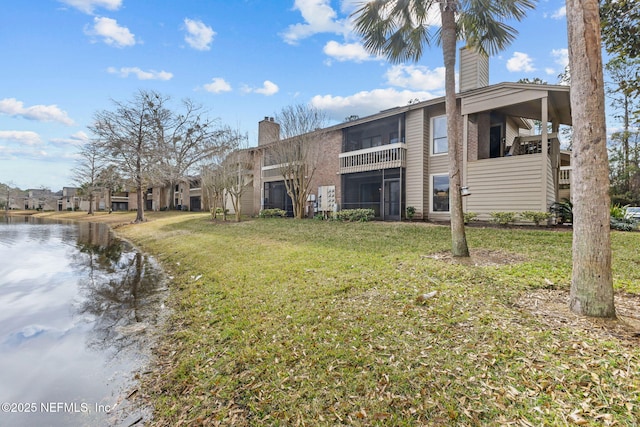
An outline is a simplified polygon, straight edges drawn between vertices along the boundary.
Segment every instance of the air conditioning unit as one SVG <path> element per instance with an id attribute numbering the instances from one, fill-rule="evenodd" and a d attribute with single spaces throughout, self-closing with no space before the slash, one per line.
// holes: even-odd
<path id="1" fill-rule="evenodd" d="M 333 212 L 336 207 L 336 193 L 335 186 L 319 186 L 318 189 L 318 211 L 323 212 Z"/>

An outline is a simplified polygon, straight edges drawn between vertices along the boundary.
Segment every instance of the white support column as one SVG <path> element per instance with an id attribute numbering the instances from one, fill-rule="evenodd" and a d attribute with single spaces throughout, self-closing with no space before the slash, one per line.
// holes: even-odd
<path id="1" fill-rule="evenodd" d="M 542 153 L 541 160 L 542 164 L 541 165 L 541 211 L 547 211 L 547 173 L 549 156 L 548 151 L 549 144 L 548 137 L 548 97 L 541 98 L 541 149 Z"/>

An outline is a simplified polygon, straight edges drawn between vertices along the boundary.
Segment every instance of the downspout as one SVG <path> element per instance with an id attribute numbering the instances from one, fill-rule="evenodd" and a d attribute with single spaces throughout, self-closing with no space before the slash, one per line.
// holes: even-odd
<path id="1" fill-rule="evenodd" d="M 463 148 L 462 168 L 461 173 L 462 173 L 461 180 L 463 188 L 468 186 L 467 172 L 468 156 L 468 113 L 463 116 Z M 467 197 L 462 197 L 463 208 L 463 212 L 467 212 Z"/>

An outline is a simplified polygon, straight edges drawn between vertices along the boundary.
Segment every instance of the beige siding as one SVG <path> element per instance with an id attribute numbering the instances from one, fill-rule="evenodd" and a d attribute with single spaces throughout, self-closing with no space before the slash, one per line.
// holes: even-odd
<path id="1" fill-rule="evenodd" d="M 467 211 L 478 213 L 481 219 L 489 219 L 489 213 L 496 211 L 512 211 L 517 212 L 529 210 L 538 212 L 541 208 L 541 189 L 546 187 L 547 183 L 542 181 L 541 172 L 541 155 L 526 155 L 522 156 L 505 157 L 469 162 L 468 167 L 468 185 L 472 194 L 466 198 Z"/>
<path id="2" fill-rule="evenodd" d="M 449 169 L 448 166 L 449 162 L 447 153 L 442 155 L 430 156 L 429 161 L 429 174 L 447 174 Z"/>
<path id="3" fill-rule="evenodd" d="M 489 63 L 488 56 L 467 48 L 462 48 L 460 51 L 459 90 L 462 92 L 486 86 L 489 84 Z"/>
<path id="4" fill-rule="evenodd" d="M 546 205 L 541 207 L 537 210 L 547 211 L 549 206 L 555 202 L 555 188 L 553 175 L 553 171 L 551 165 L 551 159 L 548 159 L 547 175 L 546 198 Z"/>
<path id="5" fill-rule="evenodd" d="M 416 208 L 416 213 L 415 218 L 420 219 L 425 218 L 428 211 L 428 201 L 425 207 L 426 195 L 428 192 L 428 173 L 427 169 L 428 149 L 428 144 L 424 143 L 428 136 L 428 127 L 423 109 L 408 112 L 406 116 L 405 128 L 407 149 L 406 170 L 406 206 L 412 206 Z"/>
<path id="6" fill-rule="evenodd" d="M 505 133 L 505 143 L 506 147 L 510 147 L 513 143 L 515 139 L 515 138 L 519 136 L 519 128 L 514 122 L 512 119 L 508 119 L 506 128 Z"/>
<path id="7" fill-rule="evenodd" d="M 491 91 L 488 91 L 468 96 L 462 99 L 462 114 L 472 114 L 478 112 L 488 111 L 499 108 L 506 105 L 512 105 L 522 103 L 527 101 L 539 99 L 547 95 L 547 92 L 542 90 L 533 90 L 529 88 L 501 87 Z"/>

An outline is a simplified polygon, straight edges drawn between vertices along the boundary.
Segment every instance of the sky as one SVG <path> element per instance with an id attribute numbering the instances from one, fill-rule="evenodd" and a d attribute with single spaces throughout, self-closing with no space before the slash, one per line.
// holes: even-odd
<path id="1" fill-rule="evenodd" d="M 444 95 L 444 70 L 440 47 L 427 47 L 420 61 L 395 64 L 368 54 L 353 29 L 351 16 L 362 0 L 3 0 L 0 21 L 0 182 L 25 189 L 46 187 L 54 191 L 74 185 L 72 174 L 80 147 L 93 137 L 88 129 L 97 112 L 114 109 L 114 101 L 127 102 L 140 90 L 153 90 L 170 97 L 176 106 L 186 97 L 205 107 L 209 116 L 248 135 L 249 146 L 257 145 L 258 122 L 293 104 L 310 104 L 326 112 L 333 125 L 354 114 L 362 117 L 418 99 L 422 101 Z M 564 0 L 540 0 L 523 21 L 510 23 L 519 33 L 508 49 L 490 58 L 490 84 L 538 78 L 554 85 L 568 62 Z"/>

